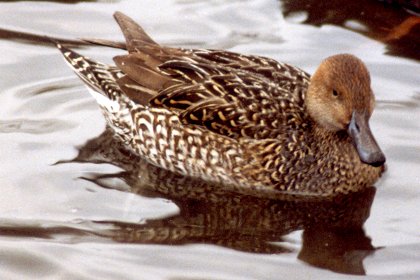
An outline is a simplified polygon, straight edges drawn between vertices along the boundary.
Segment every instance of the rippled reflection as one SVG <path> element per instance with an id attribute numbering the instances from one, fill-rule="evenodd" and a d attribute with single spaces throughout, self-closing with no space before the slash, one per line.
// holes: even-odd
<path id="1" fill-rule="evenodd" d="M 361 192 L 339 196 L 333 199 L 318 201 L 303 201 L 283 200 L 260 197 L 256 197 L 257 193 L 240 194 L 225 190 L 220 186 L 211 185 L 203 181 L 181 176 L 149 164 L 125 150 L 123 146 L 112 137 L 112 132 L 107 129 L 102 135 L 89 141 L 80 149 L 77 157 L 72 160 L 59 162 L 59 164 L 80 162 L 110 163 L 121 167 L 124 171 L 117 174 L 94 175 L 84 178 L 108 189 L 112 184 L 112 179 L 118 178 L 123 180 L 131 187 L 130 191 L 143 196 L 165 198 L 174 202 L 180 209 L 180 213 L 174 216 L 150 220 L 140 224 L 109 221 L 102 221 L 101 224 L 112 226 L 112 230 L 96 234 L 123 243 L 161 244 L 176 245 L 194 243 L 215 244 L 242 251 L 257 253 L 282 253 L 292 251 L 283 241 L 283 236 L 297 230 L 303 230 L 303 246 L 299 255 L 300 259 L 312 265 L 343 273 L 364 274 L 363 259 L 375 250 L 362 227 L 369 215 L 370 209 L 375 193 L 375 188 L 369 188 Z"/>
<path id="2" fill-rule="evenodd" d="M 393 5 L 384 3 L 384 1 L 342 1 L 338 0 L 330 1 L 302 0 L 282 0 L 282 13 L 288 18 L 300 13 L 305 13 L 306 17 L 303 22 L 311 25 L 320 26 L 326 24 L 332 24 L 341 26 L 352 31 L 357 32 L 383 42 L 386 43 L 389 54 L 412 58 L 420 60 L 420 54 L 419 50 L 420 42 L 420 17 L 409 13 L 408 11 L 420 13 L 420 4 L 415 1 L 387 1 L 390 2 L 400 2 Z"/>

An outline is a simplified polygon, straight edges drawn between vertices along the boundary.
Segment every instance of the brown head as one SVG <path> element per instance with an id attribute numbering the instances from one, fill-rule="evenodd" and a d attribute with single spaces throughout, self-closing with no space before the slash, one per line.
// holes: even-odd
<path id="1" fill-rule="evenodd" d="M 305 102 L 309 114 L 314 121 L 322 128 L 332 132 L 337 131 L 346 130 L 352 139 L 356 149 L 362 162 L 375 166 L 381 166 L 385 161 L 385 157 L 373 136 L 369 126 L 369 120 L 374 108 L 375 102 L 374 96 L 370 86 L 370 76 L 366 67 L 362 61 L 353 55 L 345 54 L 341 54 L 332 56 L 323 61 L 311 78 Z"/>

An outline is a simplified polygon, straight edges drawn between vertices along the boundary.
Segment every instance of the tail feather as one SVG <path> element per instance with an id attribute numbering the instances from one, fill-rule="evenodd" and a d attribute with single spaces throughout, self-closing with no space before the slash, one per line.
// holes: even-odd
<path id="1" fill-rule="evenodd" d="M 81 40 L 88 43 L 96 45 L 103 46 L 120 49 L 125 50 L 127 49 L 126 46 L 125 42 L 119 42 L 102 39 L 92 38 L 82 38 Z"/>
<path id="2" fill-rule="evenodd" d="M 152 38 L 148 36 L 146 32 L 135 22 L 130 18 L 124 14 L 120 12 L 116 12 L 114 15 L 115 20 L 116 20 L 120 27 L 126 40 L 126 47 L 129 52 L 133 52 L 144 47 L 146 45 L 158 45 Z"/>
<path id="3" fill-rule="evenodd" d="M 82 80 L 86 85 L 96 93 L 102 94 L 102 98 L 97 95 L 99 94 L 92 94 L 102 106 L 104 102 L 116 101 L 117 97 L 121 95 L 121 91 L 117 83 L 118 79 L 125 75 L 116 67 L 97 62 L 87 57 L 83 56 L 72 50 L 65 47 L 58 43 L 56 43 L 57 48 L 61 51 L 66 61 L 74 71 Z"/>

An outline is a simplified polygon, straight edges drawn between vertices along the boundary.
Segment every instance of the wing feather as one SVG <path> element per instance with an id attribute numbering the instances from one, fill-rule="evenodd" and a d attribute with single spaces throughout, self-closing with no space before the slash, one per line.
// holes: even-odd
<path id="1" fill-rule="evenodd" d="M 259 139 L 276 137 L 291 123 L 299 125 L 299 120 L 304 104 L 304 93 L 309 81 L 309 75 L 303 71 L 287 64 L 280 63 L 270 58 L 248 55 L 243 55 L 226 51 L 170 48 L 161 46 L 151 39 L 137 23 L 121 13 L 117 12 L 115 17 L 125 36 L 128 55 L 114 57 L 115 64 L 125 76 L 116 81 L 121 89 L 134 101 L 153 107 L 163 107 L 176 113 L 184 124 L 200 125 L 220 134 L 235 138 L 241 137 Z M 98 41 L 113 46 L 121 48 L 121 44 Z"/>

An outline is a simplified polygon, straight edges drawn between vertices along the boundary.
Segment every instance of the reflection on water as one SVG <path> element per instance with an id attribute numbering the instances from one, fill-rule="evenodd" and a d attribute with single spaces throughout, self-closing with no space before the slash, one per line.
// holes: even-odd
<path id="1" fill-rule="evenodd" d="M 420 17 L 407 13 L 407 8 L 413 11 L 419 11 L 420 7 L 420 3 L 399 3 L 403 6 L 390 5 L 380 1 L 367 1 L 363 0 L 353 1 L 343 1 L 339 0 L 329 1 L 305 0 L 298 1 L 290 0 L 282 0 L 283 14 L 288 18 L 300 13 L 305 13 L 304 23 L 319 26 L 326 24 L 331 24 L 338 25 L 355 32 L 363 34 L 386 43 L 390 54 L 412 58 L 420 60 Z M 398 1 L 401 2 L 411 2 L 409 1 Z"/>
<path id="2" fill-rule="evenodd" d="M 150 197 L 163 197 L 174 202 L 180 209 L 179 215 L 158 219 L 147 220 L 145 223 L 101 222 L 113 226 L 113 230 L 104 235 L 118 242 L 128 243 L 159 244 L 175 245 L 193 243 L 204 243 L 220 245 L 237 250 L 256 253 L 276 253 L 289 252 L 288 247 L 282 245 L 282 236 L 297 230 L 303 230 L 303 245 L 299 258 L 310 264 L 338 272 L 356 274 L 364 274 L 363 259 L 374 251 L 370 238 L 366 236 L 362 227 L 368 217 L 376 188 L 369 188 L 361 192 L 336 197 L 330 200 L 316 201 L 286 201 L 255 197 L 251 193 L 247 195 L 230 192 L 219 186 L 211 185 L 203 181 L 181 176 L 149 164 L 124 149 L 120 142 L 113 138 L 112 130 L 107 129 L 102 135 L 89 141 L 80 149 L 77 157 L 72 160 L 59 162 L 59 164 L 72 163 L 110 163 L 118 166 L 124 170 L 116 174 L 96 175 L 92 174 L 85 178 L 107 188 L 112 187 L 112 179 L 116 178 L 124 180 L 131 188 L 131 192 Z"/>

